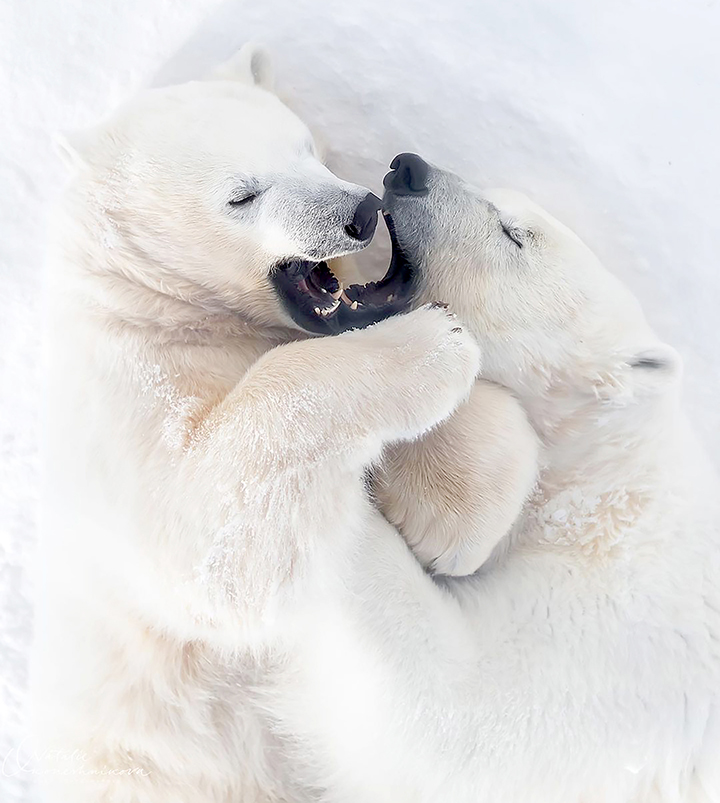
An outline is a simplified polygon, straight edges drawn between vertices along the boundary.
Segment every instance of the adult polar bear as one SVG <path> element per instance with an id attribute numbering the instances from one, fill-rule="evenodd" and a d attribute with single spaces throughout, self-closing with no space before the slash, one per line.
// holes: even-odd
<path id="1" fill-rule="evenodd" d="M 324 326 L 306 297 L 289 298 L 288 275 L 332 284 L 317 261 L 354 249 L 368 228 L 364 191 L 340 183 L 316 164 L 306 130 L 265 92 L 223 81 L 165 91 L 133 106 L 82 146 L 81 177 L 68 201 L 55 374 L 56 414 L 67 428 L 51 444 L 53 538 L 44 542 L 47 596 L 40 619 L 36 688 L 41 736 L 57 748 L 54 800 L 164 803 L 168 801 L 656 801 L 717 799 L 717 588 L 717 556 L 708 525 L 712 495 L 700 456 L 681 465 L 698 469 L 694 484 L 665 470 L 687 446 L 663 430 L 675 413 L 660 350 L 631 303 L 605 297 L 608 278 L 572 237 L 547 218 L 531 213 L 537 227 L 523 245 L 526 273 L 490 206 L 433 172 L 410 194 L 418 174 L 406 162 L 396 176 L 410 176 L 387 196 L 400 238 L 396 264 L 421 263 L 424 292 L 452 295 L 488 351 L 487 371 L 520 391 L 545 439 L 550 467 L 542 478 L 547 504 L 530 506 L 526 521 L 486 574 L 441 588 L 430 580 L 364 496 L 361 472 L 387 441 L 413 437 L 450 413 L 469 389 L 478 358 L 473 344 L 439 309 L 422 309 L 361 332 L 269 349 L 293 334 L 278 294 L 300 320 Z M 657 533 L 636 527 L 634 503 L 645 516 L 672 486 L 682 533 L 664 509 Z M 602 503 L 593 513 L 594 533 L 579 528 L 577 507 L 590 476 Z M 619 520 L 599 520 L 630 461 L 634 470 Z M 283 202 L 289 191 L 306 212 L 299 228 Z M 643 447 L 630 456 L 624 449 L 628 428 Z M 514 351 L 507 330 L 529 351 L 531 365 Z M 478 256 L 495 270 L 467 271 Z M 602 436 L 604 454 L 587 451 Z M 434 269 L 448 257 L 446 280 Z M 251 206 L 252 226 L 238 217 Z M 253 257 L 240 273 L 238 255 Z M 441 210 L 456 210 L 450 227 Z M 253 165 L 243 146 L 253 142 Z"/>
<path id="2" fill-rule="evenodd" d="M 693 437 L 678 405 L 679 361 L 674 351 L 656 339 L 633 296 L 603 267 L 573 233 L 523 197 L 506 191 L 482 194 L 412 154 L 398 156 L 385 180 L 384 208 L 391 219 L 395 250 L 420 273 L 418 302 L 436 297 L 449 301 L 480 342 L 484 376 L 515 391 L 543 442 L 539 486 L 503 545 L 474 577 L 447 580 L 443 586 L 460 611 L 451 618 L 456 638 L 441 640 L 440 603 L 418 587 L 412 600 L 396 581 L 405 569 L 389 544 L 377 545 L 371 560 L 355 564 L 344 616 L 335 611 L 299 644 L 308 646 L 296 666 L 312 668 L 299 685 L 307 705 L 288 716 L 287 730 L 324 738 L 342 800 L 437 801 L 471 803 L 708 803 L 720 800 L 720 523 L 717 476 Z M 399 526 L 413 525 L 412 500 L 424 487 L 414 467 L 438 437 L 433 431 L 416 443 L 397 445 L 386 482 L 405 491 L 388 506 Z M 463 431 L 466 406 L 442 426 L 444 444 Z M 336 679 L 353 677 L 352 700 Z M 312 732 L 319 709 L 332 713 Z M 347 622 L 362 622 L 350 635 Z M 458 620 L 465 632 L 458 642 Z"/>
<path id="3" fill-rule="evenodd" d="M 379 285 L 341 289 L 325 261 L 366 246 L 375 231 L 380 201 L 365 189 L 339 180 L 320 163 L 308 129 L 265 88 L 271 79 L 260 53 L 243 51 L 210 80 L 146 93 L 74 145 L 77 176 L 68 190 L 59 227 L 59 261 L 53 273 L 48 481 L 34 686 L 38 731 L 50 801 L 134 803 L 223 802 L 314 799 L 299 773 L 290 775 L 292 753 L 267 725 L 259 696 L 290 685 L 276 676 L 317 600 L 353 563 L 361 532 L 402 541 L 368 501 L 362 474 L 387 442 L 417 436 L 449 415 L 468 393 L 478 369 L 478 347 L 444 309 L 429 306 L 363 331 L 310 340 L 306 332 L 332 333 L 386 316 L 405 305 L 412 279 L 397 260 Z M 406 585 L 428 582 L 409 554 Z"/>

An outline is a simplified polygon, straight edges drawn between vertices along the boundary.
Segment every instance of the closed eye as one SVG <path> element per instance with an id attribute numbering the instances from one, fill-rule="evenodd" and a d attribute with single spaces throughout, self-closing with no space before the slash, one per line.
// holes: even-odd
<path id="1" fill-rule="evenodd" d="M 258 196 L 258 192 L 251 192 L 247 193 L 233 197 L 228 201 L 228 205 L 232 207 L 239 207 L 247 205 L 254 201 Z"/>
<path id="2" fill-rule="evenodd" d="M 501 222 L 501 228 L 505 236 L 511 240 L 518 248 L 523 248 L 522 234 L 520 230 L 512 228 Z"/>

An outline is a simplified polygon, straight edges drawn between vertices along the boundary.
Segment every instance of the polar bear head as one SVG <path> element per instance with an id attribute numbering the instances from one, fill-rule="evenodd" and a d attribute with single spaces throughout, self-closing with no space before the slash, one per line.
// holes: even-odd
<path id="1" fill-rule="evenodd" d="M 653 395 L 675 385 L 680 365 L 676 351 L 660 342 L 650 329 L 635 298 L 598 260 L 573 232 L 521 194 L 508 191 L 479 192 L 454 175 L 432 166 L 414 154 L 402 154 L 394 160 L 385 181 L 384 209 L 393 240 L 393 259 L 417 274 L 417 303 L 431 300 L 448 302 L 478 338 L 484 354 L 483 375 L 512 389 L 523 399 L 593 398 L 621 403 Z"/>
<path id="2" fill-rule="evenodd" d="M 339 179 L 322 163 L 310 131 L 272 91 L 272 72 L 266 54 L 256 47 L 247 47 L 204 80 L 144 92 L 95 129 L 74 139 L 68 147 L 79 173 L 70 191 L 72 206 L 69 221 L 82 220 L 81 243 L 99 274 L 102 270 L 116 280 L 149 288 L 153 293 L 191 303 L 204 312 L 230 311 L 259 326 L 288 327 L 323 334 L 373 322 L 400 308 L 402 292 L 395 293 L 394 304 L 360 304 L 363 288 L 355 287 L 345 294 L 326 262 L 367 246 L 374 233 L 381 201 L 366 189 Z"/>

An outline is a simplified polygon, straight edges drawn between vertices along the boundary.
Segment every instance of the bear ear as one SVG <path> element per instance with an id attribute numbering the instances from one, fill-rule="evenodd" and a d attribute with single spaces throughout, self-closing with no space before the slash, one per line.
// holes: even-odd
<path id="1" fill-rule="evenodd" d="M 651 345 L 635 349 L 630 348 L 623 353 L 630 356 L 615 355 L 605 370 L 592 369 L 591 384 L 595 397 L 621 405 L 630 402 L 634 402 L 660 395 L 677 385 L 682 373 L 682 362 L 678 353 L 670 346 L 658 342 Z"/>
<path id="2" fill-rule="evenodd" d="M 243 82 L 270 91 L 274 91 L 274 73 L 271 56 L 262 46 L 252 43 L 247 43 L 236 54 L 227 61 L 215 68 L 209 76 L 209 80 L 226 80 Z"/>
<path id="3" fill-rule="evenodd" d="M 654 394 L 662 391 L 675 384 L 680 380 L 682 373 L 682 359 L 676 350 L 667 344 L 657 343 L 649 347 L 640 349 L 633 353 L 627 362 L 631 370 L 631 377 L 630 381 L 634 390 L 638 394 Z"/>

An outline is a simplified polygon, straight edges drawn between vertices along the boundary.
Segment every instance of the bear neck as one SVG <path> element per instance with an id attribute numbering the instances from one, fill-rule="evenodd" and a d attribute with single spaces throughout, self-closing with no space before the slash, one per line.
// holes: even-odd
<path id="1" fill-rule="evenodd" d="M 567 399 L 541 404 L 526 399 L 529 417 L 543 440 L 542 461 L 537 488 L 527 507 L 522 526 L 522 540 L 592 558 L 627 556 L 627 548 L 639 548 L 679 533 L 696 514 L 698 494 L 718 494 L 713 470 L 694 437 L 680 409 L 676 393 L 669 393 L 655 399 L 619 404 L 600 399 L 571 403 Z"/>
<path id="2" fill-rule="evenodd" d="M 61 269 L 54 284 L 56 291 L 64 296 L 70 307 L 81 309 L 105 321 L 106 325 L 118 332 L 135 332 L 159 342 L 175 342 L 216 345 L 240 338 L 253 340 L 262 350 L 303 336 L 287 327 L 262 325 L 245 316 L 207 289 L 174 274 L 171 281 L 163 281 L 163 271 L 146 272 L 134 263 L 132 255 L 119 248 L 108 249 L 101 244 L 74 237 L 71 229 L 60 237 L 57 250 Z"/>

